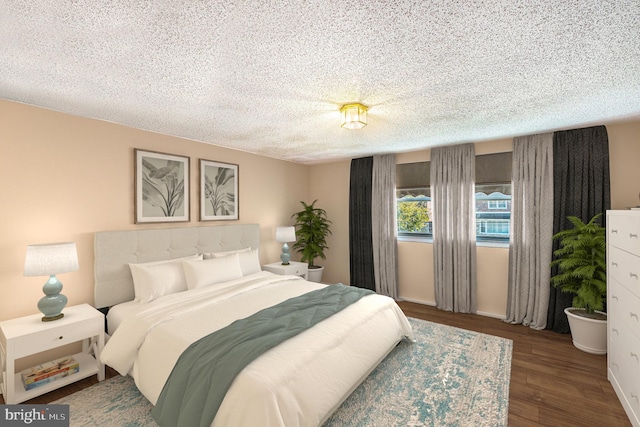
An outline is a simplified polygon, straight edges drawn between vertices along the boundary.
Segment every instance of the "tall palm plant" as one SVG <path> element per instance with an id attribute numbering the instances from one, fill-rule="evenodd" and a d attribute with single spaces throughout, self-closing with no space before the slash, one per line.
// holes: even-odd
<path id="1" fill-rule="evenodd" d="M 299 202 L 304 206 L 302 210 L 291 215 L 295 222 L 297 240 L 292 248 L 301 254 L 301 260 L 308 263 L 308 268 L 319 268 L 313 263 L 316 258 L 326 259 L 324 252 L 328 247 L 326 240 L 327 235 L 331 234 L 330 227 L 331 222 L 327 217 L 326 210 L 315 207 L 316 199 L 312 204 L 307 204 L 303 201 Z"/>

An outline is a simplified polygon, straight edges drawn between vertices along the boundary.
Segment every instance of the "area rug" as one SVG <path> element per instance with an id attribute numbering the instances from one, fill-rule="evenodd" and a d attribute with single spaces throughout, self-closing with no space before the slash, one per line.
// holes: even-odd
<path id="1" fill-rule="evenodd" d="M 415 333 L 415 343 L 404 339 L 338 409 L 325 423 L 324 427 L 351 426 L 507 426 L 508 405 L 512 344 L 510 340 L 416 319 L 409 318 Z M 157 426 L 150 415 L 151 405 L 137 390 L 131 378 L 118 376 L 51 403 L 70 404 L 70 426 L 117 426 L 136 427 Z"/>

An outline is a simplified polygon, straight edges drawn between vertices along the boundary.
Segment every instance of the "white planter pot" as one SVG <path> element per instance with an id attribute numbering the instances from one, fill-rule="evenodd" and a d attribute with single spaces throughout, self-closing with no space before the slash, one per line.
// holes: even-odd
<path id="1" fill-rule="evenodd" d="M 568 318 L 571 333 L 574 346 L 581 350 L 592 354 L 603 355 L 607 353 L 607 320 L 592 319 L 580 316 L 571 312 L 574 310 L 582 310 L 575 308 L 566 308 L 564 311 Z"/>
<path id="2" fill-rule="evenodd" d="M 316 268 L 309 268 L 308 271 L 308 280 L 312 282 L 316 282 L 319 283 L 321 282 L 322 274 L 324 267 L 320 267 Z"/>

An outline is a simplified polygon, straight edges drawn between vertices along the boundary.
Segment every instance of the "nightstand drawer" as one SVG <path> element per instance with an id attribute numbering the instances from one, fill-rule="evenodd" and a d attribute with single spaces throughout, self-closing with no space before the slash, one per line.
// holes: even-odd
<path id="1" fill-rule="evenodd" d="M 14 358 L 18 358 L 76 342 L 96 335 L 100 334 L 101 330 L 101 323 L 100 319 L 92 319 L 81 322 L 78 322 L 71 326 L 63 325 L 45 330 L 30 333 L 30 334 L 17 337 L 13 340 L 14 352 Z"/>
<path id="2" fill-rule="evenodd" d="M 291 261 L 289 264 L 284 265 L 280 263 L 273 263 L 262 266 L 263 270 L 271 272 L 275 274 L 286 275 L 295 275 L 300 276 L 307 280 L 308 276 L 308 265 L 307 263 Z"/>
<path id="3" fill-rule="evenodd" d="M 304 275 L 307 273 L 307 269 L 305 268 L 296 267 L 296 268 L 291 269 L 290 273 L 288 270 L 289 275 L 290 274 L 297 275 Z"/>

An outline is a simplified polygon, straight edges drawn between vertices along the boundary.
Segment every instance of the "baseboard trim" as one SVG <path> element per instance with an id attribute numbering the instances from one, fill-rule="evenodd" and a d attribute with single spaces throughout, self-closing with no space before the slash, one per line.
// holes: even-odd
<path id="1" fill-rule="evenodd" d="M 400 297 L 400 300 L 403 301 L 419 304 L 431 306 L 436 306 L 435 302 L 426 301 L 418 299 Z M 480 315 L 485 317 L 496 318 L 501 320 L 505 320 L 507 316 L 498 314 L 481 311 L 476 311 L 475 314 Z"/>
<path id="2" fill-rule="evenodd" d="M 410 302 L 419 304 L 431 306 L 435 306 L 436 304 L 433 302 L 426 301 L 417 299 L 401 297 L 399 299 L 402 301 Z"/>

